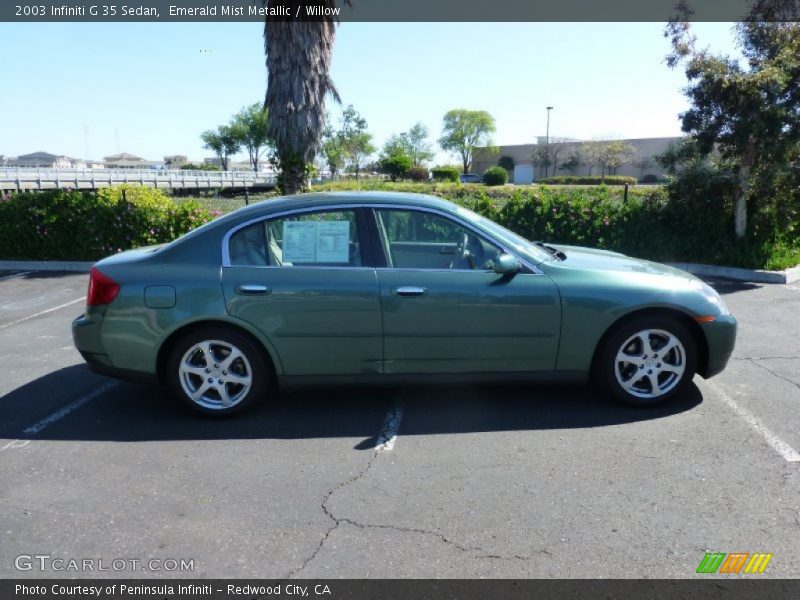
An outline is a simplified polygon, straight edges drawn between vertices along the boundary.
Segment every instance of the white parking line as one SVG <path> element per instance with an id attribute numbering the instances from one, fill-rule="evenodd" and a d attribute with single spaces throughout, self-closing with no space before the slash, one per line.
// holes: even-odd
<path id="1" fill-rule="evenodd" d="M 77 303 L 85 301 L 85 296 L 81 296 L 81 297 L 59 305 L 15 320 L 4 324 L 0 325 L 0 330 L 2 330 L 18 324 L 35 318 L 55 311 Z"/>
<path id="2" fill-rule="evenodd" d="M 24 271 L 26 272 L 15 273 L 13 274 L 0 277 L 0 281 L 8 279 L 10 279 L 23 276 L 31 273 L 34 271 Z"/>
<path id="3" fill-rule="evenodd" d="M 784 286 L 796 292 L 800 292 L 800 288 L 792 285 L 786 284 Z"/>
<path id="4" fill-rule="evenodd" d="M 118 381 L 110 381 L 89 393 L 68 404 L 44 419 L 25 429 L 23 433 L 27 435 L 36 435 L 50 425 L 58 421 L 90 401 L 94 399 L 118 385 Z"/>
<path id="5" fill-rule="evenodd" d="M 394 446 L 399 430 L 402 419 L 404 407 L 401 400 L 397 400 L 385 417 L 382 428 L 376 441 L 375 449 L 378 451 L 391 451 Z"/>
<path id="6" fill-rule="evenodd" d="M 707 380 L 704 383 L 713 389 L 718 396 L 740 417 L 753 429 L 762 436 L 769 445 L 788 462 L 800 462 L 800 453 L 778 437 L 769 429 L 756 417 L 748 411 L 740 406 L 714 382 Z"/>
<path id="7" fill-rule="evenodd" d="M 10 441 L 0 448 L 0 451 L 4 451 L 12 449 L 20 449 L 26 447 L 30 442 L 30 440 L 20 440 L 16 439 Z"/>

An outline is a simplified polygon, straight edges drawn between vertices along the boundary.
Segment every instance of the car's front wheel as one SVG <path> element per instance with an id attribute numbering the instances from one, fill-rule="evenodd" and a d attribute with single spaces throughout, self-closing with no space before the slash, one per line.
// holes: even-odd
<path id="1" fill-rule="evenodd" d="M 617 326 L 606 339 L 595 364 L 595 373 L 600 383 L 614 398 L 627 404 L 639 406 L 654 406 L 664 403 L 682 392 L 693 378 L 697 362 L 696 346 L 691 334 L 683 324 L 673 318 L 653 316 L 634 319 Z"/>
<path id="2" fill-rule="evenodd" d="M 193 409 L 206 414 L 218 416 L 228 415 L 243 410 L 265 396 L 268 388 L 270 369 L 263 352 L 248 336 L 234 330 L 215 326 L 211 326 L 196 330 L 181 338 L 173 347 L 167 366 L 167 383 L 172 393 Z"/>

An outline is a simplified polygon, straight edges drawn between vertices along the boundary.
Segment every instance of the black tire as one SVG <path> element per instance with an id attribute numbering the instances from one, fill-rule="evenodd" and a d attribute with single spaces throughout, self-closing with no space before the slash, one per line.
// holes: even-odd
<path id="1" fill-rule="evenodd" d="M 697 363 L 697 349 L 693 336 L 683 324 L 673 318 L 657 316 L 643 316 L 626 321 L 614 327 L 605 338 L 597 353 L 593 371 L 594 379 L 614 400 L 629 405 L 641 407 L 657 406 L 665 403 L 684 392 L 695 374 Z M 650 348 L 650 354 L 645 346 L 645 338 Z M 630 360 L 617 360 L 619 356 Z M 666 353 L 658 353 L 666 347 Z"/>
<path id="2" fill-rule="evenodd" d="M 247 409 L 267 396 L 272 373 L 269 361 L 263 349 L 248 336 L 234 329 L 215 325 L 210 325 L 192 331 L 179 339 L 174 345 L 166 364 L 165 383 L 173 396 L 197 412 L 218 417 L 231 415 Z M 196 393 L 195 399 L 190 394 L 191 390 Z M 227 403 L 222 396 L 227 394 Z"/>

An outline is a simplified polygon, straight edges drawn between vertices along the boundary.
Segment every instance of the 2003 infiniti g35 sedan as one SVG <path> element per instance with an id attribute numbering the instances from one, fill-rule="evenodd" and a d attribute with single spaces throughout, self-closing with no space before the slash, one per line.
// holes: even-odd
<path id="1" fill-rule="evenodd" d="M 98 262 L 91 270 L 86 313 L 73 322 L 74 343 L 92 369 L 112 376 L 160 381 L 190 406 L 207 414 L 224 415 L 243 409 L 273 392 L 272 384 L 422 380 L 427 377 L 460 381 L 530 379 L 593 381 L 614 398 L 634 405 L 656 405 L 682 392 L 696 372 L 707 378 L 723 370 L 735 345 L 736 323 L 718 294 L 702 281 L 680 270 L 606 251 L 531 242 L 468 210 L 437 198 L 410 194 L 328 193 L 281 198 L 246 207 L 202 226 L 170 244 L 120 253 Z"/>

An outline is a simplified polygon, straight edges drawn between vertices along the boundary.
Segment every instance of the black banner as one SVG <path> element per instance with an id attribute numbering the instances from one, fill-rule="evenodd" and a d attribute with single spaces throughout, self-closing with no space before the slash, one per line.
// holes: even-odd
<path id="1" fill-rule="evenodd" d="M 489 598 L 508 600 L 570 600 L 722 599 L 751 600 L 768 598 L 772 600 L 796 599 L 800 593 L 800 580 L 746 580 L 738 577 L 689 580 L 336 580 L 206 580 L 202 579 L 142 580 L 85 579 L 67 580 L 0 580 L 0 597 L 4 600 L 146 600 L 268 600 L 272 598 L 291 600 L 303 598 L 339 600 L 485 600 Z"/>
<path id="2" fill-rule="evenodd" d="M 349 3 L 344 0 L 270 0 L 266 4 L 258 0 L 13 0 L 0 3 L 0 22 L 219 22 L 279 20 L 317 20 L 325 18 L 359 22 L 665 22 L 676 14 L 676 0 L 494 0 L 488 3 L 463 0 L 353 0 Z M 741 21 L 748 13 L 754 0 L 688 0 L 694 21 Z M 792 14 L 797 14 L 799 0 L 781 0 Z"/>

